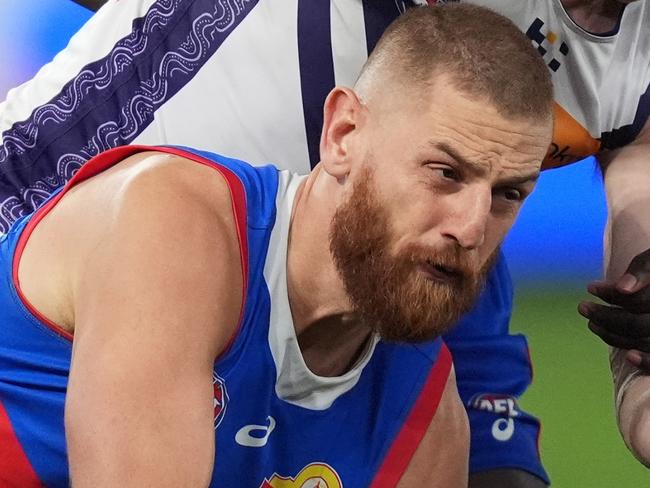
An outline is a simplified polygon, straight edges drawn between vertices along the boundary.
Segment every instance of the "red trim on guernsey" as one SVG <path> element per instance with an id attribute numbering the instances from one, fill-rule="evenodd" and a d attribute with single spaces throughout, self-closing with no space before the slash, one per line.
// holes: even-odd
<path id="1" fill-rule="evenodd" d="M 243 279 L 242 302 L 238 327 L 221 355 L 229 349 L 238 334 L 244 312 L 248 281 L 248 254 L 246 194 L 242 183 L 235 173 L 213 161 L 190 152 L 174 148 L 150 146 L 130 145 L 115 148 L 102 153 L 91 159 L 81 167 L 65 186 L 63 190 L 35 212 L 19 238 L 13 260 L 12 277 L 14 285 L 21 300 L 29 312 L 62 337 L 72 341 L 73 335 L 50 320 L 33 307 L 21 291 L 18 276 L 18 269 L 21 257 L 29 237 L 37 225 L 72 187 L 98 174 L 130 156 L 143 151 L 151 151 L 162 152 L 183 157 L 211 167 L 219 172 L 227 182 L 231 195 L 231 199 L 239 244 Z"/>
<path id="2" fill-rule="evenodd" d="M 408 417 L 392 445 L 374 479 L 370 488 L 395 488 L 404 474 L 414 454 L 429 426 L 436 412 L 446 385 L 451 370 L 452 362 L 451 354 L 444 343 L 439 351 L 439 356 L 426 381 L 419 396 Z"/>
<path id="3" fill-rule="evenodd" d="M 227 168 L 211 160 L 189 152 L 175 148 L 162 148 L 148 148 L 155 150 L 173 154 L 190 159 L 216 169 L 226 179 L 231 195 L 231 199 L 238 239 L 240 246 L 240 257 L 242 272 L 242 299 L 239 318 L 237 327 L 224 349 L 215 360 L 215 362 L 226 354 L 234 342 L 239 332 L 244 315 L 246 298 L 248 287 L 248 251 L 247 228 L 247 214 L 246 195 L 244 187 L 241 181 L 237 175 Z"/>
<path id="4" fill-rule="evenodd" d="M 25 454 L 16 436 L 7 414 L 1 402 L 0 403 L 0 486 L 7 488 L 42 488 L 42 485 Z"/>

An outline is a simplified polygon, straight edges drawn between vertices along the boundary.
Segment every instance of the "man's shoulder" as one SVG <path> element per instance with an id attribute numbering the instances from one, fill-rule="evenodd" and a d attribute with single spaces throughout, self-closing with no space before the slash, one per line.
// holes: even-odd
<path id="1" fill-rule="evenodd" d="M 136 218 L 139 214 L 149 215 L 153 212 L 159 211 L 166 212 L 165 220 L 170 222 L 187 217 L 187 213 L 209 214 L 218 215 L 230 210 L 230 191 L 228 183 L 221 173 L 211 165 L 201 163 L 192 158 L 192 153 L 169 153 L 153 149 L 140 152 L 127 156 L 104 170 L 99 169 L 96 174 L 70 189 L 70 204 L 86 208 L 95 206 L 96 211 L 126 218 Z M 89 164 L 91 172 L 93 160 Z"/>
<path id="2" fill-rule="evenodd" d="M 119 241 L 127 247 L 136 248 L 145 253 L 150 245 L 173 247 L 177 248 L 197 242 L 212 239 L 215 232 L 223 238 L 228 235 L 236 235 L 231 190 L 225 178 L 217 171 L 208 165 L 199 163 L 182 154 L 171 154 L 154 150 L 132 154 L 89 177 L 68 189 L 61 200 L 51 212 L 52 228 L 66 234 L 65 229 L 70 229 L 77 244 L 75 252 L 82 255 L 86 252 L 92 253 L 97 246 Z M 78 238 L 79 229 L 83 229 L 83 239 Z M 89 161 L 91 171 L 94 162 Z"/>

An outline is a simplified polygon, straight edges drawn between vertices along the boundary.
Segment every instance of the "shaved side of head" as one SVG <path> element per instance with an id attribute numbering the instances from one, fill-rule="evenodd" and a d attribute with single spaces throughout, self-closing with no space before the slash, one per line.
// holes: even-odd
<path id="1" fill-rule="evenodd" d="M 550 120 L 552 116 L 553 92 L 550 76 L 543 61 L 528 39 L 510 20 L 486 8 L 465 4 L 449 4 L 409 9 L 387 29 L 366 63 L 355 85 L 355 90 L 364 101 L 392 95 L 417 97 L 426 95 L 426 88 L 433 88 L 436 75 L 445 74 L 453 80 L 455 87 L 469 96 L 489 101 L 501 115 L 512 118 Z"/>

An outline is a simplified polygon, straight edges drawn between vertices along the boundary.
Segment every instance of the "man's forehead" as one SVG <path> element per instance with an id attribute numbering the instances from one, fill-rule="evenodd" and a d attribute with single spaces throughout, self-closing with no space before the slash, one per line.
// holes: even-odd
<path id="1" fill-rule="evenodd" d="M 455 144 L 454 142 L 431 139 L 428 144 L 462 166 L 465 170 L 478 176 L 483 176 L 493 172 L 500 177 L 522 183 L 530 181 L 536 181 L 539 175 L 541 160 L 537 155 L 528 155 L 524 153 L 507 154 L 499 154 L 493 151 L 485 152 L 478 150 L 470 150 L 461 144 Z"/>
<path id="2" fill-rule="evenodd" d="M 537 114 L 510 114 L 505 108 L 501 108 L 486 95 L 471 93 L 453 86 L 453 80 L 445 76 L 438 76 L 434 85 L 427 91 L 421 91 L 421 97 L 411 97 L 411 103 L 405 108 L 415 114 L 425 117 L 429 116 L 440 122 L 453 125 L 462 124 L 470 127 L 479 134 L 485 130 L 489 130 L 496 133 L 502 132 L 504 136 L 511 132 L 537 136 L 550 135 L 552 130 L 553 114 L 549 111 L 548 116 Z"/>

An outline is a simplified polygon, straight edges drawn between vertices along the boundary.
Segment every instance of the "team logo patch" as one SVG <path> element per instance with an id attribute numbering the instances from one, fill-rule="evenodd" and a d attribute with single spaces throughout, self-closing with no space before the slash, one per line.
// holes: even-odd
<path id="1" fill-rule="evenodd" d="M 544 34 L 544 23 L 540 18 L 535 18 L 525 33 L 533 42 L 536 46 L 539 53 L 547 63 L 547 65 L 554 73 L 560 68 L 563 58 L 569 54 L 569 46 L 564 42 L 559 39 L 557 34 L 549 30 Z"/>
<path id="2" fill-rule="evenodd" d="M 311 463 L 301 470 L 297 476 L 293 477 L 286 477 L 275 474 L 269 479 L 265 479 L 259 488 L 343 488 L 343 484 L 337 472 L 330 466 L 324 463 Z"/>
<path id="3" fill-rule="evenodd" d="M 515 397 L 498 394 L 487 394 L 485 393 L 476 395 L 470 399 L 469 406 L 474 409 L 495 414 L 500 417 L 492 423 L 491 434 L 496 440 L 502 442 L 509 441 L 515 433 L 515 418 L 521 414 Z"/>
<path id="4" fill-rule="evenodd" d="M 227 393 L 225 381 L 215 373 L 213 373 L 213 381 L 214 399 L 213 403 L 214 407 L 214 426 L 215 430 L 224 418 L 229 398 Z"/>

